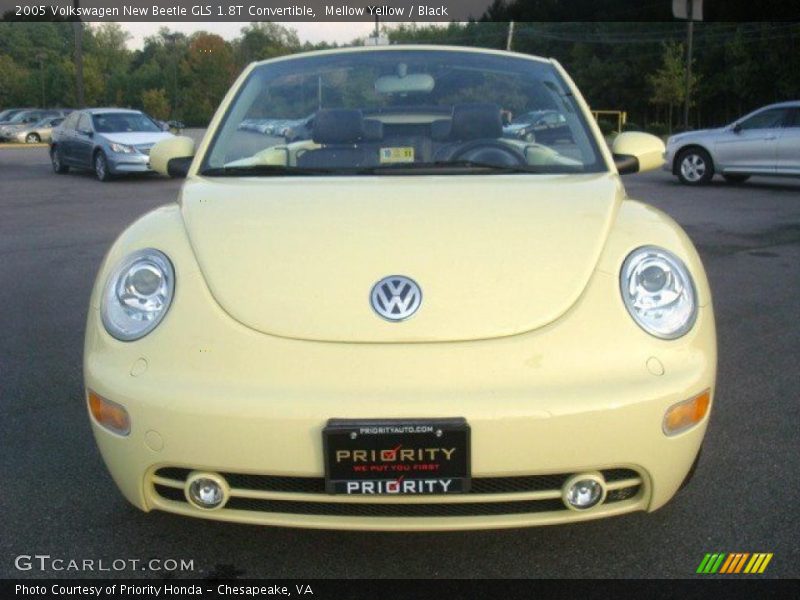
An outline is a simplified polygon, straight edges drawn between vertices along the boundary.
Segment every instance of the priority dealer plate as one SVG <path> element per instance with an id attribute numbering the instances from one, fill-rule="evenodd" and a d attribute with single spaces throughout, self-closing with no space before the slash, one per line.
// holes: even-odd
<path id="1" fill-rule="evenodd" d="M 356 420 L 330 419 L 323 431 L 323 446 L 325 458 L 326 491 L 331 494 L 368 495 L 407 495 L 464 493 L 469 490 L 470 474 L 470 429 L 464 418 L 446 419 L 400 420 Z"/>

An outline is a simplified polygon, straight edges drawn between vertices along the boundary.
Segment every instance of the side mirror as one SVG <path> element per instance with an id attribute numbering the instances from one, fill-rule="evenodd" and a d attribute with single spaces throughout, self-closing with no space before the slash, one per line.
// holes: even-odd
<path id="1" fill-rule="evenodd" d="M 739 123 L 735 123 L 732 128 L 733 133 L 738 134 L 742 131 L 742 125 Z"/>
<path id="2" fill-rule="evenodd" d="M 619 173 L 621 175 L 652 170 L 661 167 L 664 163 L 665 146 L 663 141 L 658 137 L 642 132 L 624 132 L 617 136 L 612 145 L 612 154 Z"/>
<path id="3" fill-rule="evenodd" d="M 149 163 L 152 169 L 161 174 L 175 178 L 186 177 L 195 153 L 195 144 L 191 138 L 183 136 L 176 136 L 160 141 L 151 148 Z"/>
<path id="4" fill-rule="evenodd" d="M 83 130 L 79 130 L 79 132 L 80 134 L 85 136 L 91 138 L 93 137 L 93 133 L 91 130 L 81 129 Z"/>

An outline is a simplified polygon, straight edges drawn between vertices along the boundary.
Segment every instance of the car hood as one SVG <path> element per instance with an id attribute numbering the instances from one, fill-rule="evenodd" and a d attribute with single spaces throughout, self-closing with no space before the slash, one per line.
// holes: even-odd
<path id="1" fill-rule="evenodd" d="M 98 134 L 112 143 L 116 143 L 136 146 L 146 144 L 154 144 L 164 139 L 173 137 L 173 134 L 166 132 L 123 132 L 119 133 L 104 133 Z"/>
<path id="2" fill-rule="evenodd" d="M 708 138 L 718 135 L 726 129 L 722 127 L 720 128 L 706 129 L 689 131 L 671 136 L 669 139 L 670 143 L 685 142 L 693 139 Z"/>
<path id="3" fill-rule="evenodd" d="M 577 301 L 592 274 L 624 192 L 616 174 L 575 175 L 493 175 L 421 177 L 369 177 L 191 178 L 184 186 L 180 200 L 183 219 L 200 268 L 215 300 L 235 320 L 260 332 L 297 339 L 346 342 L 433 342 L 485 339 L 527 332 L 556 320 Z M 417 313 L 403 322 L 388 322 L 371 308 L 370 293 L 375 282 L 390 275 L 404 275 L 418 282 L 424 299 Z"/>

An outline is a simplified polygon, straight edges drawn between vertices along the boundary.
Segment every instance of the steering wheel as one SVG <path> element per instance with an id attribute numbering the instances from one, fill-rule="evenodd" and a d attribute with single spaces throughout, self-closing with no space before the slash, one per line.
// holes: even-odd
<path id="1" fill-rule="evenodd" d="M 449 160 L 454 161 L 472 161 L 501 167 L 510 166 L 527 166 L 527 160 L 523 153 L 517 148 L 499 141 L 498 140 L 473 140 L 456 147 L 450 155 Z"/>

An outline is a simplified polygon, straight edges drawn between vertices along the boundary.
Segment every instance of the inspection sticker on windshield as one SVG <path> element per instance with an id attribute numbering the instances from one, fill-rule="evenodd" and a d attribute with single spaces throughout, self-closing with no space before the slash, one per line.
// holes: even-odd
<path id="1" fill-rule="evenodd" d="M 380 163 L 409 163 L 414 162 L 414 147 L 393 147 L 389 148 L 380 148 Z"/>

